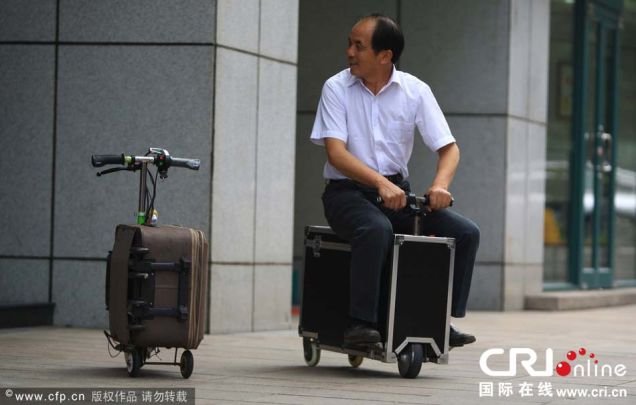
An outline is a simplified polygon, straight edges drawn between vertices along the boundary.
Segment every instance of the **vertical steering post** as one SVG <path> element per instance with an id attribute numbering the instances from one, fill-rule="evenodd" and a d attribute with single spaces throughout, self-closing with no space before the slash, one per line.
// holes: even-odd
<path id="1" fill-rule="evenodd" d="M 148 163 L 144 161 L 141 165 L 140 175 L 139 190 L 139 197 L 137 217 L 137 224 L 141 225 L 145 224 L 146 220 L 146 189 L 147 174 L 148 170 L 147 165 Z"/>

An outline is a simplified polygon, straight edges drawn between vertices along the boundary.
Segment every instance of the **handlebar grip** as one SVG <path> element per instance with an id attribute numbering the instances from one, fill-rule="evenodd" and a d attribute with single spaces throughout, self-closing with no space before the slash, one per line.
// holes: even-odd
<path id="1" fill-rule="evenodd" d="M 112 164 L 125 164 L 125 158 L 123 153 L 119 155 L 92 155 L 91 162 L 94 167 L 101 167 L 105 165 Z"/>
<path id="2" fill-rule="evenodd" d="M 429 200 L 427 195 L 423 196 L 416 196 L 415 194 L 411 193 L 406 195 L 407 199 L 407 204 L 420 204 L 424 206 L 430 205 L 429 204 Z M 381 196 L 377 196 L 376 199 L 376 203 L 378 204 L 382 204 L 383 200 Z M 454 202 L 454 198 L 451 198 L 451 202 L 450 202 L 449 206 L 453 206 Z"/>
<path id="3" fill-rule="evenodd" d="M 171 157 L 171 161 L 170 165 L 172 166 L 186 168 L 193 170 L 199 170 L 200 166 L 200 161 L 201 160 L 197 159 L 177 158 Z"/>

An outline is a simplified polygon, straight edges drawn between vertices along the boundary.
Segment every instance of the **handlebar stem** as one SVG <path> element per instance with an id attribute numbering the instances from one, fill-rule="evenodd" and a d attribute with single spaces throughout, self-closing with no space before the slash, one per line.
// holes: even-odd
<path id="1" fill-rule="evenodd" d="M 139 189 L 139 196 L 137 218 L 137 224 L 141 225 L 145 224 L 146 220 L 146 186 L 148 167 L 147 168 L 148 162 L 141 162 L 140 178 Z"/>

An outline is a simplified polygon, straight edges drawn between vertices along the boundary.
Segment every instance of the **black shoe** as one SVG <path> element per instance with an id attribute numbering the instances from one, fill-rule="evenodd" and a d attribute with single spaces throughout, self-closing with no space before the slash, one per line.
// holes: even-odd
<path id="1" fill-rule="evenodd" d="M 370 344 L 377 343 L 381 341 L 381 337 L 379 332 L 367 323 L 356 321 L 354 321 L 348 329 L 344 333 L 344 345 L 347 346 L 363 344 Z"/>
<path id="2" fill-rule="evenodd" d="M 449 341 L 449 347 L 461 347 L 465 345 L 465 344 L 469 344 L 475 342 L 476 340 L 475 336 L 462 332 L 457 329 L 451 324 L 450 326 Z"/>

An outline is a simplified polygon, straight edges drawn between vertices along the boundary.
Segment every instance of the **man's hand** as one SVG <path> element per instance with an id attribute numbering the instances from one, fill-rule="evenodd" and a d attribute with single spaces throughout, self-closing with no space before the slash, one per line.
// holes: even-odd
<path id="1" fill-rule="evenodd" d="M 406 206 L 406 196 L 404 191 L 377 172 L 367 166 L 349 152 L 346 148 L 345 142 L 334 138 L 325 138 L 325 145 L 329 162 L 337 169 L 346 176 L 358 182 L 377 189 L 379 194 L 383 201 L 383 205 L 389 209 L 398 210 Z"/>
<path id="2" fill-rule="evenodd" d="M 377 188 L 379 194 L 382 199 L 383 205 L 388 208 L 396 211 L 401 209 L 406 206 L 406 195 L 404 191 L 400 188 L 388 180 L 382 177 L 383 181 L 379 184 Z"/>
<path id="3" fill-rule="evenodd" d="M 427 193 L 429 201 L 429 209 L 432 211 L 440 209 L 446 208 L 450 205 L 452 200 L 452 196 L 450 192 L 444 188 L 439 186 L 434 185 L 428 189 Z"/>

